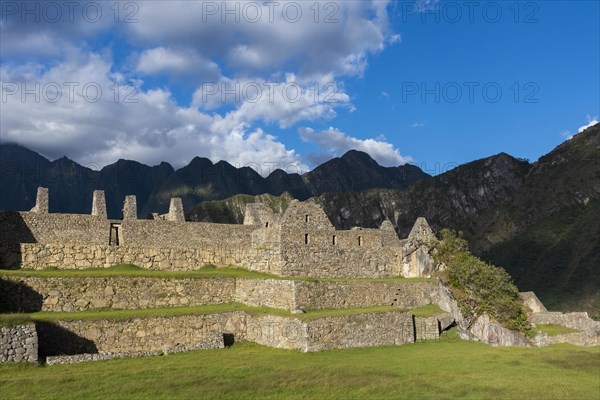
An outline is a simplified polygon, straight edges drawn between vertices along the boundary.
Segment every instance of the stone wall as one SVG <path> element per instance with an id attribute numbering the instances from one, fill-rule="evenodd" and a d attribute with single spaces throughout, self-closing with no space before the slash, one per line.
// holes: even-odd
<path id="1" fill-rule="evenodd" d="M 224 348 L 224 334 L 231 334 L 235 341 L 244 340 L 271 347 L 311 351 L 339 348 L 366 347 L 386 345 L 397 345 L 414 342 L 414 330 L 411 313 L 395 312 L 360 314 L 322 318 L 305 321 L 270 315 L 255 316 L 242 312 L 234 312 L 189 316 L 145 318 L 136 318 L 128 320 L 81 320 L 37 323 L 40 347 L 40 357 L 44 358 L 58 355 L 99 354 L 133 355 L 156 352 L 168 352 L 202 348 Z"/>
<path id="2" fill-rule="evenodd" d="M 387 312 L 385 313 L 374 313 L 322 318 L 307 322 L 307 341 L 303 351 L 316 351 L 339 348 L 370 347 L 374 346 L 395 345 L 414 342 L 414 332 L 412 316 L 409 312 Z"/>
<path id="3" fill-rule="evenodd" d="M 397 345 L 414 342 L 414 331 L 411 313 L 399 312 L 387 312 L 385 313 L 370 313 L 321 318 L 305 321 L 275 316 L 248 316 L 245 336 L 246 340 L 254 342 L 271 347 L 300 350 L 308 352 L 339 348 L 367 347 L 387 345 Z"/>
<path id="4" fill-rule="evenodd" d="M 0 363 L 7 362 L 27 362 L 34 363 L 38 361 L 38 338 L 34 324 L 23 324 L 25 325 L 5 326 L 0 326 Z"/>
<path id="5" fill-rule="evenodd" d="M 171 317 L 137 318 L 126 320 L 91 320 L 61 321 L 54 323 L 45 323 L 37 325 L 42 356 L 69 355 L 85 353 L 135 353 L 157 351 L 168 352 L 171 348 L 175 349 L 181 346 L 194 346 L 194 348 L 224 348 L 223 333 L 229 330 L 235 330 L 231 333 L 243 332 L 245 324 L 245 316 L 241 313 L 228 313 Z"/>
<path id="6" fill-rule="evenodd" d="M 326 278 L 336 277 L 365 278 L 392 277 L 399 274 L 394 261 L 400 258 L 398 249 L 389 247 L 381 248 L 377 251 L 358 252 L 335 248 L 297 248 L 293 251 L 293 246 L 287 246 L 283 254 L 283 262 L 277 249 L 255 246 L 237 246 L 216 242 L 211 245 L 192 247 L 169 247 L 152 244 L 145 246 L 116 246 L 67 242 L 55 242 L 51 243 L 40 243 L 4 244 L 0 245 L 2 254 L 2 268 L 8 269 L 21 267 L 41 269 L 51 266 L 66 269 L 103 268 L 123 263 L 131 263 L 146 269 L 184 271 L 199 269 L 208 263 L 221 267 L 233 266 L 290 277 L 304 277 L 308 276 Z"/>
<path id="7" fill-rule="evenodd" d="M 409 309 L 423 306 L 437 302 L 438 296 L 437 282 L 398 281 L 296 281 L 296 307 L 302 309 L 343 308 L 353 308 L 386 305 L 397 306 L 402 309 Z"/>
<path id="8" fill-rule="evenodd" d="M 46 243 L 67 242 L 91 244 L 108 244 L 110 224 L 106 219 L 100 216 L 72 214 L 51 214 L 32 212 L 0 212 L 0 243 Z"/>
<path id="9" fill-rule="evenodd" d="M 544 333 L 541 333 L 536 337 L 537 345 L 542 346 L 561 343 L 568 343 L 580 346 L 596 346 L 600 345 L 600 335 L 598 332 L 590 331 L 583 331 L 579 332 L 574 332 L 566 334 L 557 335 L 551 336 Z"/>
<path id="10" fill-rule="evenodd" d="M 37 192 L 36 198 L 36 202 L 35 206 L 31 210 L 31 212 L 42 213 L 48 213 L 49 209 L 49 193 L 48 188 L 38 187 Z"/>
<path id="11" fill-rule="evenodd" d="M 0 276 L 0 308 L 14 312 L 23 311 L 29 312 L 38 311 L 78 311 L 101 308 L 124 309 L 151 308 L 229 303 L 234 301 L 235 278 L 187 279 L 169 279 L 137 277 L 69 278 L 49 278 Z"/>
<path id="12" fill-rule="evenodd" d="M 0 212 L 0 268 L 44 268 L 49 265 L 61 268 L 78 268 L 105 267 L 121 263 L 134 263 L 148 269 L 179 270 L 194 270 L 208 263 L 222 267 L 233 266 L 271 273 L 286 277 L 352 278 L 371 278 L 400 276 L 403 265 L 403 241 L 399 241 L 390 223 L 383 223 L 381 229 L 367 229 L 357 228 L 345 231 L 336 231 L 321 208 L 311 203 L 292 202 L 281 218 L 263 207 L 250 206 L 247 225 L 232 225 L 182 221 L 179 201 L 173 198 L 169 220 L 139 220 L 135 215 L 135 198 L 127 196 L 123 221 L 108 221 L 102 210 L 101 193 L 95 192 L 94 215 L 52 214 L 33 212 Z"/>
<path id="13" fill-rule="evenodd" d="M 216 245 L 196 248 L 189 247 L 162 247 L 158 245 L 141 247 L 133 246 L 115 246 L 67 242 L 65 243 L 25 243 L 18 245 L 10 244 L 0 245 L 2 253 L 2 268 L 9 269 L 15 269 L 21 267 L 37 269 L 43 269 L 49 266 L 66 269 L 105 268 L 119 264 L 134 264 L 142 268 L 154 270 L 187 271 L 199 269 L 208 264 L 212 264 L 221 267 L 235 266 L 240 267 L 247 265 L 251 262 L 246 260 L 262 259 L 267 266 L 270 255 L 260 250 L 245 251 L 241 248 L 234 248 L 230 249 Z M 260 262 L 250 269 L 261 271 L 265 269 L 260 266 L 264 265 Z"/>
<path id="14" fill-rule="evenodd" d="M 439 339 L 440 335 L 440 324 L 436 315 L 431 317 L 414 317 L 415 336 L 415 340 L 419 341 L 422 340 L 435 340 Z"/>
<path id="15" fill-rule="evenodd" d="M 296 282 L 288 280 L 260 279 L 237 279 L 235 287 L 235 301 L 251 306 L 261 307 L 262 306 L 290 310 L 296 308 L 295 289 Z"/>
<path id="16" fill-rule="evenodd" d="M 0 309 L 12 312 L 53 311 L 77 311 L 101 308 L 126 309 L 186 306 L 238 302 L 251 306 L 262 306 L 290 310 L 299 309 L 352 308 L 391 305 L 407 310 L 437 302 L 437 286 L 436 282 L 402 281 L 319 281 L 225 278 L 204 278 L 184 279 L 122 276 L 67 278 L 23 277 L 0 275 Z"/>
<path id="17" fill-rule="evenodd" d="M 590 318 L 586 312 L 574 312 L 570 313 L 552 312 L 531 313 L 531 322 L 535 324 L 552 324 L 565 326 L 569 328 L 585 331 L 585 330 L 592 331 L 597 331 L 600 335 L 600 321 L 596 321 Z"/>
<path id="18" fill-rule="evenodd" d="M 400 275 L 402 252 L 401 243 L 396 237 L 395 242 L 389 239 L 394 232 L 386 225 L 383 230 L 358 228 L 344 231 L 336 231 L 322 209 L 316 204 L 293 201 L 283 215 L 277 230 L 276 239 L 279 245 L 276 249 L 276 256 L 280 257 L 280 275 L 291 277 L 309 276 L 327 278 L 343 277 L 352 278 L 370 278 L 396 276 Z"/>
<path id="19" fill-rule="evenodd" d="M 260 316 L 248 316 L 246 320 L 246 329 L 243 336 L 245 340 L 266 346 L 278 348 L 302 350 L 306 347 L 307 339 L 307 324 L 298 319 L 292 319 L 284 317 L 269 315 L 264 315 Z"/>
<path id="20" fill-rule="evenodd" d="M 309 236 L 309 243 L 305 244 L 302 232 L 289 231 L 284 236 L 282 232 L 281 269 L 281 276 L 298 277 L 308 276 L 326 278 L 378 278 L 400 276 L 401 247 L 384 247 L 380 244 L 377 249 L 351 249 L 329 244 L 323 245 L 332 241 L 332 235 L 328 235 L 322 232 L 308 231 L 304 234 Z M 357 241 L 359 237 L 366 241 L 370 239 L 374 240 L 382 238 L 363 234 L 359 235 L 354 232 L 346 231 L 337 231 L 336 236 L 336 242 L 341 243 L 340 239 L 351 238 L 348 242 Z"/>
<path id="21" fill-rule="evenodd" d="M 181 247 L 202 248 L 206 247 L 213 248 L 217 247 L 222 248 L 233 249 L 241 247 L 246 248 L 250 246 L 252 230 L 257 229 L 252 226 L 221 224 L 198 222 L 182 222 L 159 220 L 128 220 L 122 222 L 123 240 L 122 245 L 128 246 L 157 247 Z"/>
<path id="22" fill-rule="evenodd" d="M 252 225 L 258 227 L 263 227 L 268 228 L 273 227 L 280 224 L 281 214 L 275 214 L 271 208 L 262 203 L 250 203 L 246 205 L 243 223 L 245 225 Z"/>
<path id="23" fill-rule="evenodd" d="M 537 297 L 534 292 L 530 291 L 528 292 L 520 292 L 519 295 L 520 299 L 523 301 L 524 305 L 528 308 L 530 312 L 534 313 L 547 312 L 546 308 Z"/>

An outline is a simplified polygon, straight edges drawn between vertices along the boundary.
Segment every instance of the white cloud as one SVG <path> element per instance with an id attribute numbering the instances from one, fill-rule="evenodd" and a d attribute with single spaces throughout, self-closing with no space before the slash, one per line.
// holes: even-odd
<path id="1" fill-rule="evenodd" d="M 303 80 L 314 75 L 333 73 L 337 75 L 360 75 L 365 71 L 367 55 L 382 51 L 386 45 L 398 42 L 400 37 L 391 30 L 387 10 L 389 0 L 367 1 L 332 1 L 310 2 L 283 1 L 277 2 L 252 2 L 252 9 L 246 9 L 247 3 L 236 1 L 213 2 L 191 1 L 156 1 L 139 3 L 138 23 L 124 26 L 128 39 L 138 46 L 187 49 L 214 61 L 224 69 L 234 70 L 243 75 L 259 76 L 265 78 L 285 70 L 296 73 Z M 293 17 L 299 4 L 301 18 L 294 22 Z M 227 14 L 224 9 L 235 10 L 233 14 Z M 256 5 L 260 5 L 259 15 L 255 13 Z M 254 22 L 255 15 L 261 16 Z"/>
<path id="2" fill-rule="evenodd" d="M 580 133 L 584 131 L 586 129 L 599 123 L 598 118 L 598 116 L 592 117 L 588 114 L 586 118 L 587 118 L 588 123 L 587 124 L 582 126 L 578 129 L 578 133 Z"/>
<path id="3" fill-rule="evenodd" d="M 425 122 L 417 122 L 413 123 L 410 127 L 413 128 L 421 128 L 425 126 Z"/>
<path id="4" fill-rule="evenodd" d="M 16 142 L 32 148 L 51 158 L 55 158 L 66 155 L 83 164 L 106 165 L 120 158 L 131 159 L 150 164 L 168 161 L 178 167 L 187 163 L 195 156 L 202 155 L 214 161 L 225 160 L 240 166 L 267 163 L 277 163 L 282 166 L 294 164 L 306 170 L 299 155 L 289 149 L 275 137 L 243 123 L 238 124 L 231 118 L 206 114 L 193 107 L 179 107 L 169 91 L 163 89 L 141 90 L 129 99 L 137 102 L 125 102 L 125 95 L 133 93 L 121 87 L 116 103 L 111 61 L 93 53 L 79 55 L 46 71 L 41 71 L 32 67 L 27 81 L 17 79 L 23 77 L 23 66 L 17 69 L 3 68 L 3 95 L 8 100 L 2 104 L 3 112 L 0 136 L 4 142 Z M 16 85 L 27 84 L 29 89 L 34 88 L 33 82 L 41 82 L 38 99 L 29 94 L 24 103 L 19 93 L 11 95 Z M 48 82 L 76 82 L 77 86 L 73 87 L 73 98 L 69 99 L 69 88 L 61 85 L 57 89 Z M 89 90 L 86 97 L 83 86 L 93 84 L 93 90 Z M 59 101 L 53 102 L 57 92 L 63 93 Z M 95 102 L 97 86 L 102 94 Z"/>
<path id="5" fill-rule="evenodd" d="M 383 138 L 373 139 L 360 139 L 352 137 L 337 129 L 332 127 L 324 131 L 318 132 L 310 128 L 303 127 L 299 129 L 299 135 L 304 141 L 316 143 L 322 153 L 311 156 L 317 164 L 329 158 L 342 155 L 349 150 L 359 150 L 367 153 L 380 164 L 384 166 L 396 166 L 408 163 L 413 161 L 411 157 L 401 155 L 399 150 Z"/>
<path id="6" fill-rule="evenodd" d="M 141 73 L 149 75 L 165 72 L 170 73 L 192 73 L 202 76 L 210 76 L 214 79 L 218 78 L 220 74 L 218 65 L 211 61 L 203 59 L 195 53 L 188 51 L 179 51 L 162 47 L 153 48 L 145 51 L 140 56 L 137 65 L 136 70 Z"/>
<path id="7" fill-rule="evenodd" d="M 589 114 L 586 116 L 587 124 L 584 125 L 578 128 L 577 133 L 581 133 L 582 132 L 586 129 L 595 125 L 599 123 L 598 118 L 598 116 L 592 117 Z M 563 136 L 566 140 L 570 140 L 575 136 L 569 130 L 565 130 L 561 132 L 561 136 Z"/>
<path id="8" fill-rule="evenodd" d="M 300 156 L 265 131 L 264 123 L 286 128 L 303 121 L 332 120 L 339 108 L 354 109 L 343 85 L 343 78 L 362 75 L 368 66 L 368 57 L 399 41 L 401 37 L 392 31 L 388 13 L 389 0 L 318 2 L 319 14 L 314 13 L 314 2 L 277 1 L 273 21 L 269 16 L 271 6 L 264 2 L 251 2 L 259 5 L 262 13 L 261 20 L 250 22 L 223 13 L 223 8 L 246 7 L 250 2 L 156 1 L 137 2 L 136 23 L 114 23 L 111 3 L 92 3 L 105 7 L 102 20 L 97 23 L 86 22 L 80 17 L 73 22 L 37 24 L 28 22 L 19 24 L 18 16 L 0 26 L 2 55 L 0 74 L 4 82 L 23 84 L 77 82 L 75 102 L 64 97 L 59 102 L 20 100 L 18 94 L 3 104 L 3 116 L 0 131 L 3 140 L 12 140 L 42 152 L 50 157 L 66 155 L 79 161 L 103 165 L 121 157 L 152 163 L 166 160 L 180 166 L 197 154 L 241 164 L 255 158 L 285 163 L 300 162 Z M 273 98 L 264 93 L 258 101 L 224 98 L 221 92 L 213 93 L 209 100 L 199 81 L 242 85 L 252 83 L 277 85 Z M 392 145 L 382 140 L 346 138 L 346 146 L 353 145 L 391 162 L 400 163 L 402 158 Z M 178 104 L 168 87 L 157 75 L 166 75 L 196 88 L 191 104 Z M 80 90 L 90 82 L 102 87 L 102 98 L 94 103 L 85 101 Z M 134 49 L 130 57 L 113 62 L 110 46 L 120 41 Z M 124 103 L 128 91 L 121 85 L 135 82 L 141 89 L 133 98 L 138 103 Z M 302 17 L 298 22 L 290 22 L 283 9 L 300 4 Z M 160 89 L 145 89 L 141 78 L 163 85 Z M 220 10 L 214 15 L 207 15 L 207 4 L 216 5 Z M 111 39 L 101 45 L 92 37 L 106 35 Z M 299 95 L 292 100 L 288 95 L 300 87 Z M 282 92 L 286 84 L 294 84 L 290 92 Z M 22 62 L 24 54 L 31 63 Z"/>

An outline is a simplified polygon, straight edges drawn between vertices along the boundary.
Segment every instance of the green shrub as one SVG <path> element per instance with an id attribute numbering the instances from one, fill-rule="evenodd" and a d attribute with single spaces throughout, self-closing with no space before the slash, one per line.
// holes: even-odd
<path id="1" fill-rule="evenodd" d="M 503 269 L 486 263 L 473 255 L 469 250 L 467 241 L 463 239 L 462 235 L 447 229 L 441 231 L 442 239 L 435 253 L 436 261 L 446 264 L 446 269 L 438 274 L 440 279 L 450 287 L 464 317 L 471 318 L 472 322 L 479 316 L 485 313 L 507 328 L 519 331 L 528 336 L 533 336 L 535 333 L 528 321 L 524 306 L 519 296 L 518 290 L 509 274 Z"/>

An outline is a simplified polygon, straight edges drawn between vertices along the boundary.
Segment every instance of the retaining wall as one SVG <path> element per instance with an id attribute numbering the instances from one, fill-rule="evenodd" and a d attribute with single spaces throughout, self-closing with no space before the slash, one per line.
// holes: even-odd
<path id="1" fill-rule="evenodd" d="M 84 353 L 135 353 L 157 351 L 167 351 L 171 348 L 177 348 L 183 346 L 194 346 L 194 348 L 220 348 L 224 347 L 223 333 L 234 329 L 236 333 L 243 332 L 244 317 L 243 313 L 232 312 L 226 313 L 191 316 L 140 318 L 135 318 L 128 320 L 93 320 L 59 321 L 55 323 L 38 323 L 37 327 L 40 345 L 41 356 L 70 355 Z"/>
<path id="2" fill-rule="evenodd" d="M 437 282 L 385 281 L 296 281 L 296 307 L 302 309 L 343 308 L 353 308 L 386 305 L 397 306 L 402 309 L 409 309 L 423 306 L 437 302 L 438 296 Z"/>
<path id="3" fill-rule="evenodd" d="M 386 345 L 397 345 L 414 342 L 414 332 L 412 316 L 411 312 L 388 312 L 384 313 L 374 313 L 322 318 L 307 322 L 307 342 L 304 351 L 318 351 L 327 349 L 381 346 Z"/>
<path id="4" fill-rule="evenodd" d="M 296 308 L 295 289 L 297 282 L 289 280 L 263 279 L 237 279 L 235 287 L 235 301 L 251 306 L 261 307 L 262 306 L 290 310 Z"/>
<path id="5" fill-rule="evenodd" d="M 34 323 L 11 326 L 0 326 L 0 363 L 7 362 L 27 362 L 34 363 L 38 361 L 38 339 Z"/>
<path id="6" fill-rule="evenodd" d="M 55 311 L 79 311 L 102 308 L 122 309 L 152 308 L 178 306 L 193 306 L 237 302 L 256 307 L 263 306 L 288 310 L 301 309 L 353 308 L 392 305 L 406 310 L 438 302 L 438 290 L 436 282 L 386 281 L 316 281 L 265 279 L 223 278 L 190 278 L 186 279 L 118 276 L 106 277 L 70 277 L 53 278 L 0 275 L 0 310 L 11 312 Z"/>
<path id="7" fill-rule="evenodd" d="M 56 311 L 78 311 L 102 308 L 121 309 L 155 308 L 177 306 L 193 306 L 211 304 L 229 303 L 234 301 L 235 285 L 235 278 L 187 279 L 171 279 L 140 277 L 58 278 L 20 277 L 0 276 L 0 308 L 11 312 Z"/>
<path id="8" fill-rule="evenodd" d="M 565 326 L 573 329 L 584 330 L 597 330 L 600 334 L 600 321 L 596 321 L 590 318 L 586 312 L 574 312 L 570 313 L 552 312 L 531 313 L 531 322 L 537 324 L 553 324 Z"/>

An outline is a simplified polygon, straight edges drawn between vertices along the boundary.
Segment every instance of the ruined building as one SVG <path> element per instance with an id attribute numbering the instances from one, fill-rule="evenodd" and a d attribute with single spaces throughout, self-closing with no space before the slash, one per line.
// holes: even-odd
<path id="1" fill-rule="evenodd" d="M 437 239 L 425 220 L 419 217 L 407 238 L 399 240 L 391 222 L 385 221 L 379 229 L 336 230 L 320 207 L 312 203 L 293 201 L 281 216 L 262 204 L 248 204 L 243 225 L 185 222 L 181 199 L 172 199 L 168 213 L 148 220 L 138 219 L 135 195 L 125 197 L 122 220 L 107 220 L 104 192 L 94 191 L 91 215 L 48 214 L 49 190 L 40 187 L 35 207 L 29 212 L 0 212 L 0 299 L 0 311 L 5 313 L 45 311 L 62 312 L 96 310 L 93 316 L 80 320 L 36 320 L 30 323 L 0 325 L 0 361 L 38 361 L 57 363 L 111 358 L 129 355 L 146 355 L 194 349 L 220 348 L 237 340 L 252 341 L 266 346 L 311 351 L 335 348 L 396 345 L 440 337 L 441 332 L 456 324 L 460 336 L 496 345 L 540 345 L 564 341 L 585 345 L 600 344 L 600 323 L 590 320 L 585 313 L 549 313 L 533 293 L 522 294 L 533 322 L 558 324 L 572 328 L 575 332 L 551 338 L 541 335 L 532 341 L 489 320 L 485 315 L 467 326 L 451 293 L 432 276 L 434 265 L 430 254 Z M 93 270 L 77 275 L 47 273 L 49 266 L 53 270 L 107 268 L 120 264 L 134 264 L 142 269 L 142 274 L 99 274 Z M 120 319 L 103 318 L 102 310 L 144 309 L 162 309 L 158 315 Z M 193 274 L 209 265 L 219 268 L 237 267 L 257 272 L 253 274 Z M 336 309 L 335 313 L 311 317 L 311 310 Z M 187 306 L 190 312 L 169 316 L 167 310 Z M 190 271 L 187 275 L 155 274 L 151 271 Z M 435 305 L 434 312 L 424 316 L 414 310 Z M 257 312 L 257 307 L 269 307 L 277 312 Z M 205 306 L 222 305 L 220 311 Z"/>

